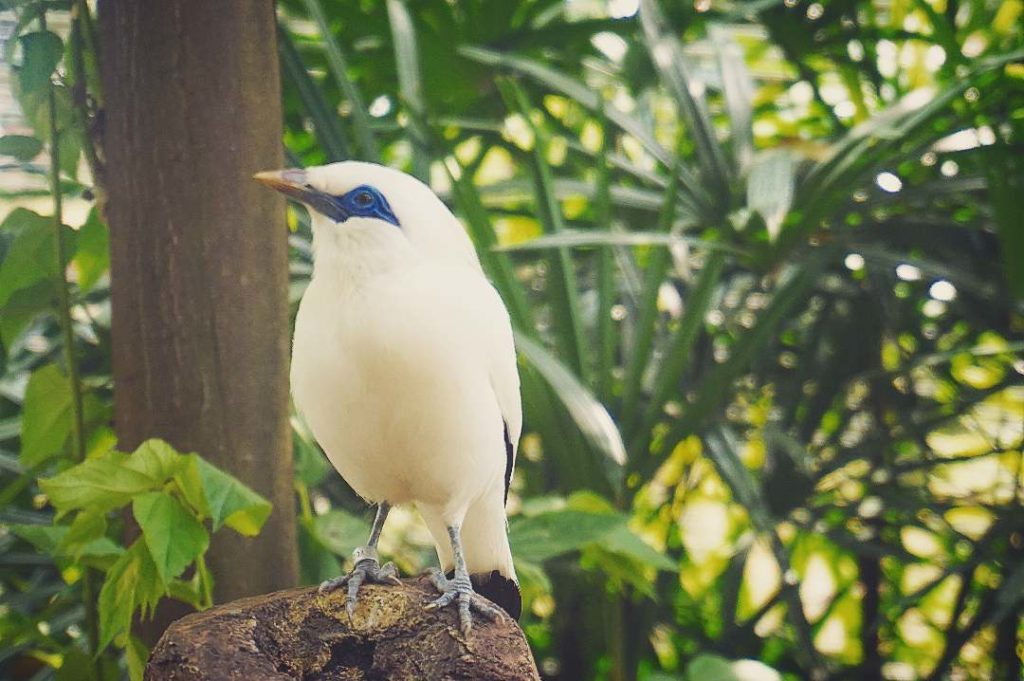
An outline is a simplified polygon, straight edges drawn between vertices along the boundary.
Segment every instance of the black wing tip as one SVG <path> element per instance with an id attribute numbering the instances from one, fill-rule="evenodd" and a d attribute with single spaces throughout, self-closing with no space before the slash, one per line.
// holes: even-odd
<path id="1" fill-rule="evenodd" d="M 506 452 L 506 464 L 504 480 L 504 501 L 506 505 L 510 487 L 514 464 L 514 444 L 511 439 L 507 421 L 503 421 L 503 427 L 504 441 Z"/>
<path id="2" fill-rule="evenodd" d="M 518 583 L 502 574 L 496 569 L 489 573 L 475 574 L 470 576 L 475 591 L 502 608 L 513 618 L 517 620 L 521 617 L 522 605 L 521 595 Z"/>

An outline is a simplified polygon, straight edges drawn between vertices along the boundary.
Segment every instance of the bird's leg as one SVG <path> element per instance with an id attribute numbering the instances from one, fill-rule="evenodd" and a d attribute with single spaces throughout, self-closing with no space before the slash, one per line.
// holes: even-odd
<path id="1" fill-rule="evenodd" d="M 447 527 L 455 563 L 453 579 L 448 579 L 440 569 L 432 568 L 429 572 L 429 576 L 435 587 L 441 592 L 441 596 L 426 606 L 427 610 L 434 610 L 456 602 L 459 612 L 460 628 L 464 636 L 468 636 L 472 626 L 471 610 L 480 614 L 493 621 L 500 616 L 498 609 L 474 592 L 466 565 L 460 537 L 460 527 L 456 525 Z"/>
<path id="2" fill-rule="evenodd" d="M 354 612 L 360 586 L 364 583 L 393 584 L 400 584 L 394 564 L 389 562 L 382 567 L 379 563 L 377 545 L 380 534 L 391 507 L 387 502 L 381 502 L 378 507 L 367 545 L 356 548 L 353 552 L 354 568 L 348 574 L 323 582 L 318 589 L 322 593 L 347 586 L 346 608 L 351 618 Z"/>

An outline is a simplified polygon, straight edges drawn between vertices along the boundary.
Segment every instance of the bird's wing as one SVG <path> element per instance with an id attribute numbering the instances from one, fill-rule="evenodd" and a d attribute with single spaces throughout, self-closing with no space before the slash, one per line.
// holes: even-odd
<path id="1" fill-rule="evenodd" d="M 509 316 L 500 297 L 488 283 L 492 300 L 488 324 L 491 331 L 488 346 L 491 382 L 503 420 L 506 461 L 504 488 L 506 500 L 518 449 L 518 444 L 522 429 L 522 412 L 519 376 L 512 330 Z"/>

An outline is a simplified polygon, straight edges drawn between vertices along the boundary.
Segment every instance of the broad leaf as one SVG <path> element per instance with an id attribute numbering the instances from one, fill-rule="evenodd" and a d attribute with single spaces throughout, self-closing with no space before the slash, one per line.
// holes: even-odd
<path id="1" fill-rule="evenodd" d="M 514 555 L 520 560 L 537 563 L 577 550 L 590 543 L 596 542 L 623 524 L 623 519 L 616 514 L 587 512 L 569 509 L 543 513 L 535 516 L 515 518 L 510 524 L 509 535 Z"/>
<path id="2" fill-rule="evenodd" d="M 99 596 L 98 603 L 100 626 L 99 647 L 102 651 L 119 633 L 129 630 L 136 607 L 150 612 L 166 590 L 142 538 L 136 541 L 107 572 Z"/>
<path id="3" fill-rule="evenodd" d="M 59 550 L 74 557 L 79 557 L 87 548 L 89 544 L 100 538 L 105 538 L 107 527 L 106 514 L 85 510 L 78 513 L 60 542 Z"/>
<path id="4" fill-rule="evenodd" d="M 678 569 L 677 563 L 648 544 L 629 528 L 625 522 L 603 536 L 600 541 L 600 545 L 604 550 L 627 557 L 642 564 L 664 571 L 674 571 Z"/>
<path id="5" fill-rule="evenodd" d="M 197 464 L 214 530 L 218 530 L 222 525 L 226 525 L 242 535 L 255 536 L 260 530 L 272 510 L 271 504 L 264 498 L 227 473 L 220 470 L 200 457 L 195 457 Z"/>
<path id="6" fill-rule="evenodd" d="M 52 219 L 23 208 L 16 208 L 4 220 L 0 228 L 13 236 L 13 241 L 9 247 L 0 266 L 0 306 L 5 305 L 14 292 L 31 286 L 39 282 L 55 279 L 57 272 L 54 237 L 54 224 Z"/>
<path id="7" fill-rule="evenodd" d="M 72 262 L 77 273 L 77 284 L 84 291 L 90 290 L 109 269 L 110 265 L 109 238 L 107 226 L 100 216 L 97 207 L 90 212 L 87 220 L 79 231 L 76 252 Z"/>
<path id="8" fill-rule="evenodd" d="M 325 514 L 314 517 L 309 527 L 313 537 L 334 554 L 347 558 L 356 547 L 364 545 L 370 531 L 370 525 L 362 519 L 339 509 L 334 509 Z"/>
<path id="9" fill-rule="evenodd" d="M 10 530 L 17 536 L 26 541 L 42 553 L 52 556 L 59 554 L 58 548 L 67 534 L 68 528 L 64 526 L 22 524 L 10 525 Z"/>
<path id="10" fill-rule="evenodd" d="M 50 503 L 61 513 L 88 507 L 94 512 L 104 512 L 125 506 L 136 495 L 159 488 L 165 481 L 126 466 L 129 455 L 117 452 L 111 452 L 100 457 L 88 460 L 64 471 L 55 477 L 39 481 L 40 488 L 49 498 Z"/>
<path id="11" fill-rule="evenodd" d="M 128 669 L 129 677 L 130 681 L 143 681 L 146 665 L 149 655 L 149 649 L 138 637 L 130 635 L 127 639 L 125 650 L 125 662 Z"/>
<path id="12" fill-rule="evenodd" d="M 41 153 L 43 145 L 41 141 L 34 137 L 22 135 L 6 135 L 0 138 L 0 155 L 12 156 L 20 161 L 28 161 L 33 159 Z"/>
<path id="13" fill-rule="evenodd" d="M 50 78 L 63 55 L 63 42 L 55 33 L 48 31 L 41 31 L 21 35 L 19 39 L 23 52 L 23 61 L 18 73 L 21 92 L 28 93 L 43 90 L 50 85 Z"/>
<path id="14" fill-rule="evenodd" d="M 71 432 L 72 424 L 72 394 L 67 378 L 55 364 L 49 364 L 32 373 L 27 386 L 23 405 L 20 462 L 24 467 L 34 467 L 61 452 Z"/>
<path id="15" fill-rule="evenodd" d="M 178 473 L 185 464 L 185 457 L 177 452 L 167 443 L 158 439 L 150 439 L 141 444 L 125 461 L 125 466 L 157 481 L 165 481 Z"/>
<path id="16" fill-rule="evenodd" d="M 39 316 L 52 308 L 55 297 L 53 281 L 49 280 L 41 280 L 29 286 L 14 291 L 7 299 L 6 303 L 0 306 L 0 342 L 10 348 L 29 324 Z"/>
<path id="17" fill-rule="evenodd" d="M 133 514 L 142 531 L 145 542 L 161 580 L 165 582 L 180 575 L 194 559 L 205 552 L 210 541 L 207 531 L 179 501 L 165 492 L 152 492 L 136 497 L 133 501 Z"/>
<path id="18" fill-rule="evenodd" d="M 741 681 L 733 670 L 730 661 L 716 655 L 702 654 L 695 657 L 686 667 L 686 681 Z"/>

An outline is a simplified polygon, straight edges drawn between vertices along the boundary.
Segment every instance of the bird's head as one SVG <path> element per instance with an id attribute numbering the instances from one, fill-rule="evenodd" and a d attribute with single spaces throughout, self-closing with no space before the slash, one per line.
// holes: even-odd
<path id="1" fill-rule="evenodd" d="M 430 257 L 465 262 L 480 267 L 473 247 L 462 226 L 429 187 L 415 178 L 400 171 L 373 163 L 346 161 L 323 166 L 262 172 L 254 176 L 256 180 L 309 207 L 317 261 L 324 255 L 382 259 L 394 261 L 400 258 Z"/>

